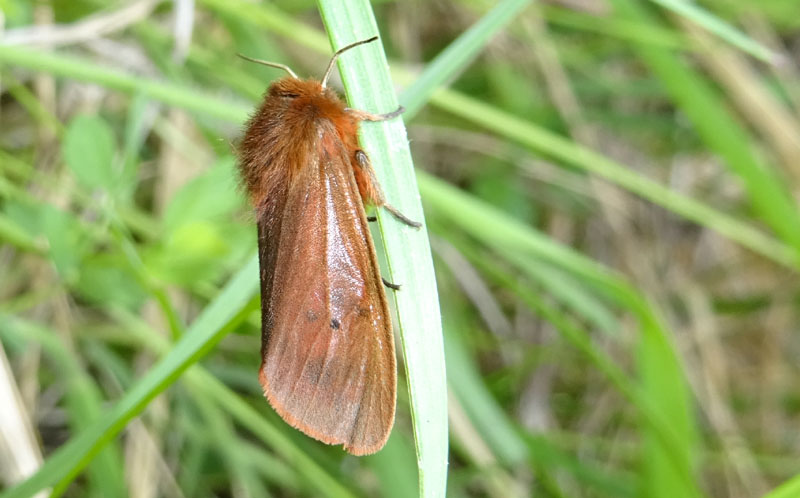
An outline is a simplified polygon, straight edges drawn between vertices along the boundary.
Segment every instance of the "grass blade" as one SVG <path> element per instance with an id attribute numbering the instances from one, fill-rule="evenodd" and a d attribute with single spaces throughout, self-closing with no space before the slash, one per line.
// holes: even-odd
<path id="1" fill-rule="evenodd" d="M 735 28 L 696 4 L 681 0 L 651 0 L 651 1 L 692 21 L 734 46 L 767 63 L 777 63 L 777 56 L 772 51 L 760 43 L 754 40 Z"/>
<path id="2" fill-rule="evenodd" d="M 426 229 L 414 230 L 379 212 L 379 219 L 390 275 L 393 281 L 401 283 L 403 289 L 393 293 L 398 314 L 403 354 L 405 359 L 417 451 L 421 497 L 444 497 L 446 487 L 448 444 L 447 413 L 447 392 L 440 311 L 430 248 Z M 414 220 L 424 221 L 404 125 L 399 119 L 381 123 L 368 123 L 361 127 L 361 143 L 370 157 L 389 203 Z M 398 106 L 384 53 L 380 45 L 376 43 L 366 45 L 340 58 L 339 66 L 350 104 L 354 107 L 380 113 L 393 111 Z M 377 34 L 377 28 L 368 0 L 328 1 L 320 0 L 319 6 L 333 46 L 337 48 Z"/>
<path id="3" fill-rule="evenodd" d="M 612 381 L 619 391 L 635 405 L 640 415 L 647 446 L 642 462 L 644 472 L 656 468 L 660 476 L 672 478 L 672 489 L 681 489 L 681 496 L 699 496 L 693 476 L 694 421 L 687 386 L 666 329 L 651 304 L 618 274 L 558 243 L 518 221 L 511 219 L 495 209 L 424 173 L 419 173 L 418 178 L 422 193 L 436 212 L 488 246 L 534 256 L 574 274 L 623 306 L 639 320 L 639 346 L 640 377 L 636 386 L 626 376 L 624 372 L 577 327 L 540 304 L 540 300 L 533 292 L 520 288 L 516 289 L 537 312 L 556 325 L 557 329 L 602 372 Z M 506 281 L 505 286 L 512 288 L 517 285 Z"/>
<path id="4" fill-rule="evenodd" d="M 710 148 L 721 156 L 730 170 L 741 178 L 746 188 L 754 210 L 787 244 L 791 245 L 796 258 L 800 251 L 800 214 L 778 173 L 770 166 L 765 164 L 747 132 L 727 108 L 725 103 L 712 86 L 673 53 L 654 46 L 637 45 L 633 48 L 662 82 L 677 106 L 688 116 L 700 137 Z M 640 3 L 627 0 L 613 0 L 612 4 L 624 17 L 643 24 L 656 23 L 655 19 Z"/>
<path id="5" fill-rule="evenodd" d="M 57 450 L 32 477 L 0 495 L 4 498 L 27 497 L 44 488 L 53 486 L 62 490 L 114 436 L 125 427 L 126 423 L 143 410 L 147 403 L 177 379 L 179 375 L 211 349 L 230 329 L 241 321 L 251 309 L 249 305 L 258 291 L 258 269 L 257 258 L 253 257 L 228 283 L 215 299 L 194 322 L 184 335 L 167 354 L 131 389 L 116 403 L 109 413 Z"/>
<path id="6" fill-rule="evenodd" d="M 424 71 L 411 86 L 405 89 L 401 100 L 406 110 L 406 120 L 411 119 L 428 101 L 431 94 L 439 87 L 444 85 L 457 76 L 483 49 L 494 34 L 508 23 L 529 4 L 531 0 L 504 0 L 497 5 L 441 52 L 426 67 Z"/>

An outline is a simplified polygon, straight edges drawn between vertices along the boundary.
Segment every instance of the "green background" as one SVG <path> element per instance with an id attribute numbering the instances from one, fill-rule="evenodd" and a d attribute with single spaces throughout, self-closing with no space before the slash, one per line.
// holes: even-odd
<path id="1" fill-rule="evenodd" d="M 790 497 L 800 495 L 798 291 L 800 262 L 800 66 L 800 7 L 795 0 L 730 1 L 632 0 L 561 2 L 455 0 L 390 2 L 199 0 L 195 3 L 0 0 L 5 26 L 0 46 L 0 335 L 9 369 L 0 380 L 19 394 L 3 415 L 29 421 L 26 443 L 0 446 L 3 496 L 27 496 L 45 487 L 70 496 L 442 496 L 447 496 L 660 497 Z M 319 76 L 334 48 L 375 33 L 382 41 L 340 61 L 341 80 L 352 105 L 382 113 L 401 102 L 407 127 L 363 129 L 363 136 L 389 200 L 413 218 L 425 218 L 426 230 L 409 236 L 384 215 L 375 233 L 388 276 L 404 286 L 395 301 L 401 361 L 397 422 L 387 447 L 373 457 L 355 458 L 309 439 L 280 421 L 262 397 L 257 381 L 259 332 L 254 220 L 235 176 L 234 150 L 245 120 L 268 85 L 283 73 L 239 60 L 236 53 L 288 64 L 300 75 Z M 26 453 L 45 465 L 21 487 L 15 471 Z"/>

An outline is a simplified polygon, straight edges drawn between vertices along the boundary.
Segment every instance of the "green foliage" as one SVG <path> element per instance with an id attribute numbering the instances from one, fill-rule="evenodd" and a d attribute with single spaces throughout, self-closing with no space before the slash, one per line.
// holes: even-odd
<path id="1" fill-rule="evenodd" d="M 102 189 L 111 190 L 118 182 L 114 170 L 114 159 L 116 152 L 115 138 L 112 129 L 102 118 L 95 116 L 80 115 L 72 120 L 67 129 L 62 150 L 64 161 L 81 184 L 89 189 Z"/>
<path id="2" fill-rule="evenodd" d="M 0 0 L 8 43 L 0 45 L 3 102 L 0 150 L 0 340 L 14 377 L 0 375 L 0 382 L 20 389 L 23 400 L 2 409 L 31 421 L 28 445 L 45 456 L 34 475 L 0 484 L 0 497 L 26 497 L 49 487 L 55 496 L 127 496 L 150 485 L 155 496 L 490 496 L 607 497 L 796 496 L 796 364 L 800 255 L 800 166 L 800 86 L 787 47 L 799 43 L 797 1 L 719 2 L 609 0 L 606 10 L 593 11 L 591 3 L 542 3 L 524 0 L 427 2 L 325 1 L 257 3 L 241 0 L 200 0 L 192 16 L 168 2 L 108 24 L 112 30 L 99 35 L 93 23 L 114 18 L 122 4 L 94 1 L 41 3 Z M 238 181 L 233 151 L 243 122 L 271 80 L 284 74 L 237 59 L 235 52 L 288 64 L 301 76 L 319 75 L 333 49 L 375 33 L 382 38 L 340 58 L 338 73 L 351 106 L 377 113 L 405 105 L 404 122 L 365 123 L 359 131 L 390 203 L 426 227 L 415 232 L 379 211 L 376 232 L 390 280 L 402 285 L 392 298 L 402 353 L 397 421 L 388 445 L 376 455 L 358 459 L 311 440 L 285 424 L 269 408 L 257 383 L 260 325 L 254 219 Z M 191 42 L 174 26 L 193 25 Z"/>

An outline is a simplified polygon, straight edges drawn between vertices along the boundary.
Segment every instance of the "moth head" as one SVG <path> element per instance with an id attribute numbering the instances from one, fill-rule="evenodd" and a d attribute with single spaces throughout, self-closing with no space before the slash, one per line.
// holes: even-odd
<path id="1" fill-rule="evenodd" d="M 305 80 L 290 76 L 287 76 L 273 83 L 269 88 L 268 92 L 270 97 L 275 97 L 287 99 L 295 99 L 300 97 L 318 95 L 323 90 L 319 81 L 311 79 Z"/>

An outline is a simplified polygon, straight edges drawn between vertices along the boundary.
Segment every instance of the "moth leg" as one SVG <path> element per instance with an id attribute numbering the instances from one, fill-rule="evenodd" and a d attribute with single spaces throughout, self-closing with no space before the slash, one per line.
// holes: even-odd
<path id="1" fill-rule="evenodd" d="M 395 284 L 389 281 L 382 277 L 381 276 L 384 285 L 389 288 L 395 290 L 395 291 L 400 290 L 401 286 L 402 285 L 396 284 Z"/>
<path id="2" fill-rule="evenodd" d="M 377 206 L 383 207 L 399 221 L 409 226 L 416 228 L 420 228 L 422 224 L 411 219 L 402 214 L 398 209 L 387 203 L 377 180 L 369 159 L 365 152 L 359 149 L 355 153 L 356 162 L 360 169 L 356 175 L 363 201 L 373 203 Z"/>
<path id="3" fill-rule="evenodd" d="M 384 202 L 383 207 L 399 221 L 411 227 L 418 229 L 422 227 L 422 223 L 412 220 L 401 213 L 398 209 L 393 206 L 389 204 Z"/>
<path id="4" fill-rule="evenodd" d="M 376 122 L 380 121 L 384 121 L 392 119 L 400 115 L 405 111 L 404 107 L 400 106 L 399 105 L 398 109 L 392 112 L 383 114 L 375 114 L 364 111 L 348 108 L 345 111 L 349 113 L 354 117 L 359 120 Z"/>

